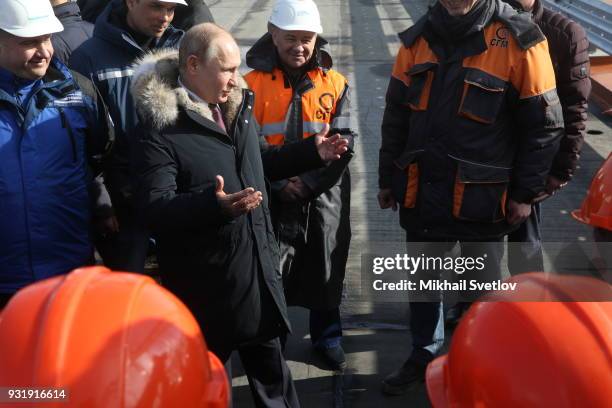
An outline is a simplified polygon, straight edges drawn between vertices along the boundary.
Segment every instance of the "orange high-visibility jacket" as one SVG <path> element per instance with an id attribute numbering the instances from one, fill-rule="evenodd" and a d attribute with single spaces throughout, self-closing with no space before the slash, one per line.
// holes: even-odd
<path id="1" fill-rule="evenodd" d="M 245 78 L 250 88 L 256 92 L 256 100 L 254 108 L 254 114 L 268 143 L 278 145 L 285 143 L 285 134 L 292 131 L 296 133 L 299 139 L 311 136 L 321 131 L 325 123 L 338 127 L 336 122 L 337 106 L 341 101 L 347 89 L 347 81 L 341 74 L 331 69 L 316 68 L 309 71 L 305 80 L 294 90 L 287 82 L 281 69 L 275 67 L 271 72 L 267 72 L 254 70 L 248 73 Z M 296 114 L 301 111 L 301 115 Z"/>
<path id="2" fill-rule="evenodd" d="M 298 141 L 311 136 L 321 131 L 325 123 L 329 124 L 331 129 L 343 129 L 349 131 L 349 106 L 350 100 L 348 83 L 344 76 L 331 68 L 331 58 L 326 49 L 327 42 L 319 36 L 310 70 L 293 85 L 288 77 L 277 65 L 275 50 L 270 34 L 265 34 L 252 48 L 247 55 L 247 64 L 254 70 L 245 75 L 245 80 L 256 95 L 253 110 L 254 116 L 261 128 L 261 133 L 269 144 L 276 145 Z M 339 180 L 341 173 L 337 162 L 328 169 L 306 173 L 300 176 L 305 184 L 317 195 L 334 185 Z M 280 190 L 287 182 L 273 183 L 273 190 Z M 349 141 L 352 148 L 354 133 L 350 132 Z"/>

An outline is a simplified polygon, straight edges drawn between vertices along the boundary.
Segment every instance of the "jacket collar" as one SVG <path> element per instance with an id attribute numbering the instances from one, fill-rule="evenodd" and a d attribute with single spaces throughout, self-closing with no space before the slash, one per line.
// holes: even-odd
<path id="1" fill-rule="evenodd" d="M 542 19 L 544 9 L 541 0 L 535 0 L 532 12 L 533 20 L 539 25 Z"/>
<path id="2" fill-rule="evenodd" d="M 198 123 L 218 132 L 224 134 L 214 121 L 212 113 L 207 103 L 194 100 L 190 97 L 186 89 L 178 83 L 179 74 L 178 65 L 178 50 L 164 49 L 148 53 L 136 62 L 133 75 L 131 91 L 138 111 L 145 121 L 150 123 L 153 129 L 160 130 L 177 122 L 181 110 L 186 111 L 193 120 L 196 116 L 206 120 L 197 120 Z M 243 90 L 247 88 L 247 84 L 242 77 L 239 77 L 239 86 L 233 89 L 226 103 L 220 105 L 226 125 L 230 129 L 239 112 L 244 97 Z"/>
<path id="3" fill-rule="evenodd" d="M 427 15 L 427 21 L 423 28 L 423 35 L 436 55 L 442 60 L 453 60 L 462 59 L 485 52 L 488 48 L 485 37 L 485 27 L 490 24 L 496 9 L 494 0 L 480 0 L 468 15 L 464 16 L 462 20 L 456 20 L 448 15 L 440 3 L 432 7 Z"/>
<path id="4" fill-rule="evenodd" d="M 0 101 L 4 101 L 21 108 L 18 112 L 19 120 L 27 126 L 50 101 L 60 99 L 78 90 L 78 88 L 68 68 L 58 59 L 54 57 L 45 75 L 40 79 L 31 81 L 20 79 L 13 74 L 5 70 L 0 70 Z M 15 95 L 17 91 L 21 92 L 19 96 Z M 34 103 L 30 103 L 34 97 Z"/>
<path id="5" fill-rule="evenodd" d="M 18 77 L 14 74 L 4 69 L 0 68 L 0 89 L 9 95 L 13 95 L 17 92 L 28 92 L 37 90 L 40 88 L 47 88 L 48 91 L 59 95 L 67 93 L 65 85 L 68 83 L 72 84 L 72 76 L 69 70 L 59 59 L 54 57 L 51 61 L 46 73 L 42 78 L 34 80 L 29 80 Z M 74 86 L 70 86 L 71 90 L 74 89 Z"/>
<path id="6" fill-rule="evenodd" d="M 246 60 L 247 66 L 255 70 L 266 72 L 271 72 L 279 66 L 276 49 L 270 33 L 266 33 L 253 45 L 246 55 Z M 333 64 L 333 60 L 328 41 L 318 35 L 315 47 L 315 54 L 312 58 L 316 58 L 314 67 L 327 70 L 332 68 Z"/>
<path id="7" fill-rule="evenodd" d="M 54 15 L 59 19 L 65 19 L 71 16 L 75 20 L 81 20 L 81 14 L 80 9 L 77 3 L 70 1 L 71 2 L 64 3 L 57 6 L 53 7 Z"/>
<path id="8" fill-rule="evenodd" d="M 39 80 L 28 80 L 17 77 L 15 74 L 0 67 L 0 89 L 6 93 L 3 99 L 7 99 L 7 97 L 11 97 L 18 93 L 29 93 Z"/>
<path id="9" fill-rule="evenodd" d="M 513 9 L 511 5 L 506 3 L 501 0 L 493 0 L 495 11 L 492 17 L 492 20 L 500 21 L 508 28 L 511 34 L 517 42 L 521 49 L 525 50 L 546 39 L 538 27 L 532 20 L 528 13 L 519 13 Z M 399 35 L 403 45 L 407 48 L 413 45 L 416 40 L 425 33 L 428 23 L 428 13 L 419 20 L 419 21 Z M 536 4 L 541 5 L 538 0 L 536 0 Z"/>

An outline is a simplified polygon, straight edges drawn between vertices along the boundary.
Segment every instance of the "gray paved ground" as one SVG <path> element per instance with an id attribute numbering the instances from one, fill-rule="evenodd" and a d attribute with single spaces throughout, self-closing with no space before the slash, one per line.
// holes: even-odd
<path id="1" fill-rule="evenodd" d="M 399 303 L 375 303 L 358 296 L 360 287 L 360 255 L 369 242 L 400 241 L 402 236 L 395 213 L 380 211 L 375 199 L 377 188 L 376 182 L 377 154 L 380 142 L 380 126 L 384 104 L 384 96 L 393 60 L 399 46 L 396 34 L 413 24 L 426 10 L 428 0 L 317 0 L 323 18 L 324 36 L 331 42 L 337 69 L 348 77 L 352 90 L 352 125 L 360 134 L 356 149 L 357 154 L 351 165 L 352 185 L 352 221 L 353 237 L 345 288 L 345 298 L 342 310 L 345 332 L 344 347 L 347 353 L 349 367 L 343 375 L 324 370 L 310 350 L 307 324 L 309 315 L 302 309 L 291 310 L 294 333 L 289 341 L 286 353 L 303 407 L 429 407 L 424 389 L 417 389 L 404 397 L 386 398 L 380 394 L 380 380 L 388 373 L 400 365 L 409 353 L 410 335 L 406 327 L 407 315 L 406 305 Z M 592 240 L 589 229 L 574 221 L 568 213 L 579 206 L 593 174 L 612 148 L 612 121 L 603 122 L 593 107 L 588 126 L 589 134 L 583 152 L 580 168 L 574 180 L 563 191 L 545 203 L 543 232 L 545 241 L 571 243 Z M 232 31 L 244 53 L 263 33 L 273 0 L 222 0 L 210 2 L 212 11 L 218 23 Z M 233 384 L 237 407 L 252 407 L 246 379 L 239 368 L 239 361 L 235 358 Z"/>

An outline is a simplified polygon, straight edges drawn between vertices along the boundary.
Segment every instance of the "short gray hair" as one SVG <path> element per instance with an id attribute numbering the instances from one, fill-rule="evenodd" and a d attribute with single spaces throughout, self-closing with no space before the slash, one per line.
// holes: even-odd
<path id="1" fill-rule="evenodd" d="M 186 32 L 180 43 L 179 52 L 179 69 L 182 75 L 187 65 L 188 56 L 194 55 L 207 62 L 217 55 L 218 49 L 215 39 L 225 34 L 232 37 L 225 29 L 213 23 L 203 23 L 194 26 Z"/>

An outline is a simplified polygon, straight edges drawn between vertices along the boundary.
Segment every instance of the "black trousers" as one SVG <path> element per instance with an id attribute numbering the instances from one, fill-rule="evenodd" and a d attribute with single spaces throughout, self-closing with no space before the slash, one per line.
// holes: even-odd
<path id="1" fill-rule="evenodd" d="M 516 275 L 522 273 L 544 271 L 544 265 L 541 235 L 541 212 L 540 203 L 535 203 L 532 207 L 531 215 L 522 223 L 518 229 L 508 234 L 508 268 L 511 275 Z"/>
<path id="2" fill-rule="evenodd" d="M 412 337 L 412 350 L 409 360 L 421 364 L 427 364 L 435 358 L 443 348 L 445 336 L 443 313 L 442 293 L 438 302 L 410 301 L 410 329 Z M 501 260 L 503 256 L 503 238 L 493 239 L 484 242 L 480 242 L 449 239 L 432 239 L 407 232 L 405 240 L 409 243 L 425 243 L 416 245 L 420 249 L 415 253 L 422 253 L 428 256 L 444 256 L 444 252 L 452 249 L 458 241 L 461 248 L 461 256 L 475 258 L 480 257 L 487 253 L 486 268 L 481 272 L 474 272 L 470 278 L 482 282 L 486 282 L 498 279 L 501 275 Z M 419 275 L 429 279 L 439 278 L 440 271 L 432 271 L 425 274 L 419 270 Z M 468 305 L 481 294 L 472 291 L 466 300 Z"/>
<path id="3" fill-rule="evenodd" d="M 117 198 L 117 195 L 113 195 L 113 205 L 119 224 L 119 231 L 105 236 L 96 236 L 95 243 L 96 248 L 101 256 L 105 266 L 112 270 L 139 273 L 143 273 L 149 245 L 149 233 L 141 222 L 132 206 L 124 200 Z"/>
<path id="4" fill-rule="evenodd" d="M 279 339 L 275 338 L 264 342 L 237 348 L 244 369 L 247 377 L 256 408 L 300 408 L 299 402 L 290 371 L 283 356 Z M 224 364 L 230 383 L 232 378 L 231 361 L 231 351 L 216 354 Z"/>

